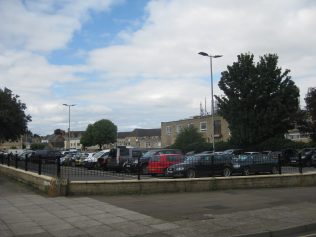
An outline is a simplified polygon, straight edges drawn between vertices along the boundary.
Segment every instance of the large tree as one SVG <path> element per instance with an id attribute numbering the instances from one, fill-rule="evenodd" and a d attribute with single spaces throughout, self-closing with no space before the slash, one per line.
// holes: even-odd
<path id="1" fill-rule="evenodd" d="M 198 132 L 197 128 L 196 128 L 192 126 L 182 129 L 181 131 L 177 136 L 175 142 L 172 147 L 180 149 L 185 152 L 192 151 L 199 151 L 205 149 L 206 147 L 210 147 L 210 145 L 205 143 L 206 142 L 201 133 Z"/>
<path id="2" fill-rule="evenodd" d="M 0 87 L 0 141 L 9 140 L 13 140 L 17 139 L 22 135 L 27 132 L 27 123 L 31 121 L 31 115 L 25 115 L 26 105 L 19 100 L 19 96 L 12 93 L 12 91 L 7 88 L 1 89 Z"/>
<path id="3" fill-rule="evenodd" d="M 316 142 L 316 88 L 309 88 L 308 92 L 305 98 L 306 106 L 306 108 L 310 117 L 310 131 L 312 135 L 311 136 L 314 142 L 315 140 Z"/>
<path id="4" fill-rule="evenodd" d="M 222 72 L 221 79 L 218 85 L 225 95 L 221 97 L 215 97 L 218 99 L 219 111 L 228 122 L 232 137 L 232 142 L 244 146 L 258 143 L 276 135 L 283 134 L 291 127 L 291 115 L 297 111 L 299 106 L 299 90 L 289 75 L 290 70 L 287 69 L 283 71 L 278 65 L 278 56 L 274 54 L 267 54 L 260 58 L 259 62 L 255 63 L 253 54 L 239 54 L 237 62 L 234 62 L 232 66 L 227 66 L 227 70 Z"/>
<path id="5" fill-rule="evenodd" d="M 84 146 L 98 145 L 100 149 L 101 149 L 104 144 L 108 144 L 116 142 L 117 136 L 117 126 L 110 121 L 110 120 L 103 119 L 98 121 L 93 124 L 89 124 L 82 138 L 81 139 L 81 143 Z"/>

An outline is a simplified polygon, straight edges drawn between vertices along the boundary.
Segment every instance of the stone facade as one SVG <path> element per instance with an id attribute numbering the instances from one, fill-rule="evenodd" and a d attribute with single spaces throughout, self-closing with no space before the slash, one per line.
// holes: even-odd
<path id="1" fill-rule="evenodd" d="M 207 115 L 205 116 L 196 116 L 192 118 L 179 120 L 178 121 L 164 122 L 161 123 L 161 143 L 162 147 L 166 147 L 172 145 L 175 141 L 177 136 L 183 128 L 190 126 L 195 126 L 209 144 L 212 142 L 212 115 Z M 227 121 L 223 119 L 224 118 L 215 114 L 214 119 L 215 128 L 214 135 L 215 142 L 222 141 L 227 141 L 230 137 L 230 133 Z"/>
<path id="2" fill-rule="evenodd" d="M 137 148 L 160 148 L 161 146 L 161 129 L 135 129 L 131 132 L 119 132 L 117 141 L 119 146 L 131 146 Z"/>

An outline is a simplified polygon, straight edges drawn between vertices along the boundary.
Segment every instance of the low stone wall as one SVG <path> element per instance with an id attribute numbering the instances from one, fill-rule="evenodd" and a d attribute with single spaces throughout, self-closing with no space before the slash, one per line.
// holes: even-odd
<path id="1" fill-rule="evenodd" d="M 109 195 L 134 194 L 147 194 L 173 192 L 198 192 L 218 190 L 231 189 L 266 188 L 291 187 L 308 186 L 316 186 L 316 173 L 309 173 L 305 174 L 294 174 L 272 175 L 243 176 L 227 177 L 196 178 L 192 179 L 156 179 L 142 180 L 106 181 L 70 181 L 68 188 L 68 195 L 94 195 L 98 194 Z"/>
<path id="2" fill-rule="evenodd" d="M 52 196 L 61 195 L 113 195 L 136 194 L 147 194 L 173 192 L 198 192 L 218 190 L 233 189 L 275 188 L 282 187 L 316 186 L 316 172 L 311 173 L 299 174 L 266 175 L 246 176 L 220 177 L 199 178 L 189 179 L 158 179 L 136 180 L 95 181 L 77 181 L 57 180 L 54 178 L 10 167 L 4 165 L 0 165 L 0 174 L 8 176 L 27 184 Z"/>
<path id="3" fill-rule="evenodd" d="M 54 185 L 54 179 L 51 177 L 43 175 L 39 175 L 35 173 L 14 168 L 15 167 L 9 167 L 4 165 L 0 165 L 0 174 L 2 174 L 27 184 L 37 189 L 46 193 L 49 193 Z"/>

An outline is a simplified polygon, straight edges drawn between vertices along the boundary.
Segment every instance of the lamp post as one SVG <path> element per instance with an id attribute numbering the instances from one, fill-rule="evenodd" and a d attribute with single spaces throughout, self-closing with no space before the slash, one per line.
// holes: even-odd
<path id="1" fill-rule="evenodd" d="M 210 64 L 211 82 L 211 95 L 212 113 L 212 118 L 211 116 L 212 124 L 212 139 L 213 149 L 213 153 L 215 153 L 215 140 L 214 136 L 215 134 L 214 129 L 215 131 L 214 120 L 214 104 L 213 87 L 213 78 L 212 63 L 212 59 L 214 58 L 218 58 L 223 56 L 221 55 L 210 55 L 204 52 L 200 52 L 197 54 L 211 58 L 210 59 Z"/>
<path id="2" fill-rule="evenodd" d="M 62 105 L 67 106 L 68 106 L 69 112 L 69 120 L 68 135 L 68 149 L 70 149 L 70 107 L 75 106 L 75 104 L 69 104 L 71 105 L 65 104 Z"/>

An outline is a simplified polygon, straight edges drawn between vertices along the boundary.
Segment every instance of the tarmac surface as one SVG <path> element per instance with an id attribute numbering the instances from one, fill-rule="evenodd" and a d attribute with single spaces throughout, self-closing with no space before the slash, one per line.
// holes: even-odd
<path id="1" fill-rule="evenodd" d="M 130 236 L 149 237 L 157 237 L 228 236 L 315 236 L 316 224 L 316 187 L 272 189 L 240 190 L 232 190 L 196 193 L 114 196 L 64 197 L 49 197 L 38 192 L 29 187 L 0 175 L 0 236 L 94 236 L 125 237 Z"/>

